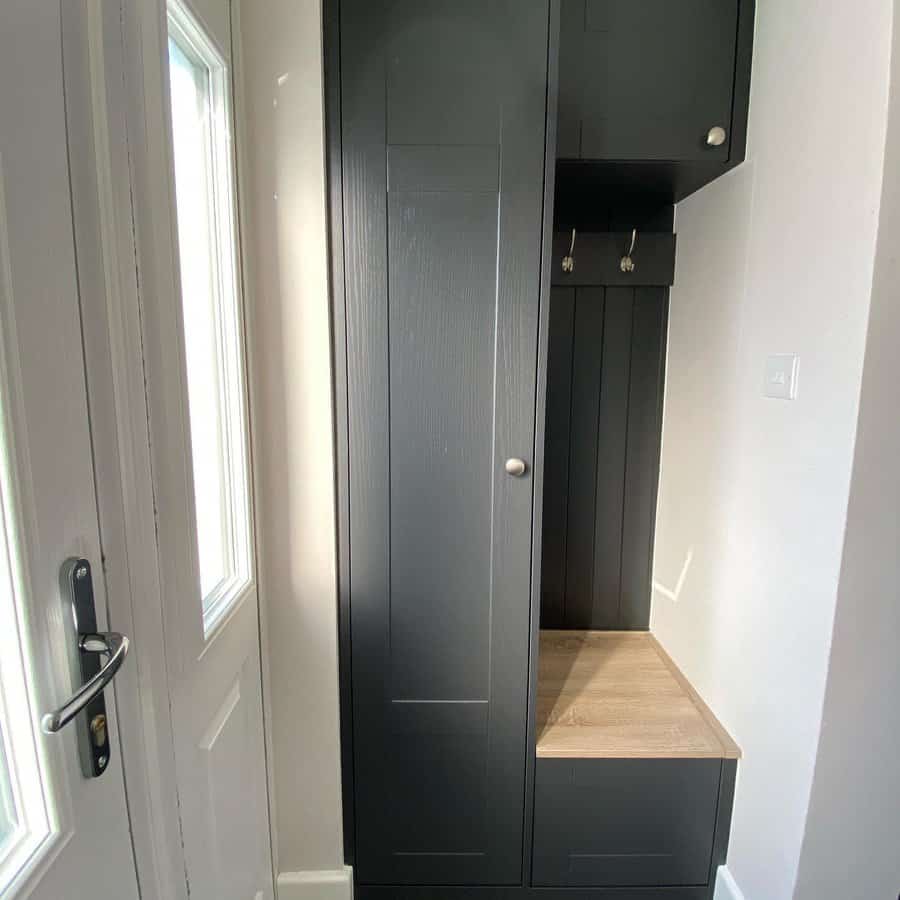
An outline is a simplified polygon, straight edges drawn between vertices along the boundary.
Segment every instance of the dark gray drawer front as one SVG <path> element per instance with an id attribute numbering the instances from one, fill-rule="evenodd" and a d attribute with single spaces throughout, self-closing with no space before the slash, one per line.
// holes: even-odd
<path id="1" fill-rule="evenodd" d="M 539 759 L 536 766 L 533 864 L 532 877 L 534 886 L 650 886 L 703 885 L 708 881 L 716 817 L 721 761 L 713 759 L 591 760 Z"/>

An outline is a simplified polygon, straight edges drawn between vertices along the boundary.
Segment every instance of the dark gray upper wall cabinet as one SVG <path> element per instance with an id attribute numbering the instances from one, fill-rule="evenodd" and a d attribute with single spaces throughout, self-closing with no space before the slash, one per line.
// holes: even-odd
<path id="1" fill-rule="evenodd" d="M 362 885 L 519 884 L 522 876 L 530 603 L 532 489 L 543 212 L 549 5 L 547 0 L 342 0 L 340 9 L 342 186 L 349 495 L 349 638 L 351 665 L 356 878 Z M 519 456 L 529 465 L 522 478 L 505 474 L 504 462 Z"/>
<path id="2" fill-rule="evenodd" d="M 750 0 L 562 0 L 560 44 L 557 159 L 568 161 L 590 161 L 607 165 L 598 171 L 576 170 L 581 187 L 599 177 L 604 187 L 639 193 L 654 193 L 666 200 L 677 200 L 743 160 L 745 154 L 754 7 Z"/>
<path id="3" fill-rule="evenodd" d="M 728 158 L 734 78 L 738 0 L 565 0 L 562 12 L 558 158 L 609 160 L 724 160 Z M 707 144 L 709 130 L 718 127 L 726 134 L 720 146 Z"/>

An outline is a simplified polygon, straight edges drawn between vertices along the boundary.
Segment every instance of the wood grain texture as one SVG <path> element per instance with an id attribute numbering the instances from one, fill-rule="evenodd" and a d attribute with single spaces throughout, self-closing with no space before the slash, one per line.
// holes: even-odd
<path id="1" fill-rule="evenodd" d="M 537 758 L 740 758 L 740 750 L 649 633 L 547 630 L 541 632 L 537 704 Z"/>
<path id="2" fill-rule="evenodd" d="M 344 295 L 346 304 L 346 344 L 349 542 L 349 588 L 352 619 L 352 658 L 351 687 L 353 707 L 356 848 L 361 857 L 371 853 L 372 838 L 361 834 L 367 805 L 382 799 L 374 789 L 384 777 L 383 759 L 361 751 L 367 746 L 384 747 L 390 739 L 389 718 L 382 714 L 386 693 L 383 682 L 370 674 L 391 670 L 388 644 L 390 575 L 389 570 L 389 430 L 387 260 L 387 195 L 383 65 L 380 55 L 369 50 L 385 44 L 385 4 L 342 3 L 340 13 L 341 71 L 341 167 L 343 182 Z M 346 59 L 356 61 L 348 73 Z"/>
<path id="3" fill-rule="evenodd" d="M 545 0 L 486 4 L 474 0 L 343 0 L 340 11 L 344 277 L 346 303 L 349 541 L 356 875 L 363 884 L 509 884 L 521 878 L 530 623 L 532 480 L 507 476 L 502 465 L 508 456 L 523 457 L 533 472 L 541 263 L 549 5 Z"/>
<path id="4" fill-rule="evenodd" d="M 388 217 L 390 388 L 390 615 L 391 697 L 395 699 L 446 700 L 485 700 L 488 692 L 489 643 L 491 571 L 493 397 L 498 194 L 485 192 L 401 192 L 389 192 Z"/>
<path id="5" fill-rule="evenodd" d="M 605 292 L 603 288 L 582 288 L 576 292 L 572 373 L 571 421 L 569 445 L 566 586 L 564 601 L 565 622 L 568 627 L 592 628 L 592 590 L 597 452 L 604 327 L 604 302 Z"/>
<path id="6" fill-rule="evenodd" d="M 693 701 L 696 707 L 710 728 L 716 735 L 725 751 L 723 759 L 740 759 L 741 751 L 739 747 L 693 687 L 675 663 L 657 640 L 653 634 L 647 635 L 660 658 Z"/>

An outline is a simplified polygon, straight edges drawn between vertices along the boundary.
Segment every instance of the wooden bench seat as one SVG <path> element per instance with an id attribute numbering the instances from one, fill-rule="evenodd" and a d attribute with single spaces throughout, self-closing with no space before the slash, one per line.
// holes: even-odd
<path id="1" fill-rule="evenodd" d="M 537 703 L 537 758 L 703 758 L 736 759 L 741 755 L 738 747 L 652 635 L 646 632 L 560 631 L 541 631 Z"/>

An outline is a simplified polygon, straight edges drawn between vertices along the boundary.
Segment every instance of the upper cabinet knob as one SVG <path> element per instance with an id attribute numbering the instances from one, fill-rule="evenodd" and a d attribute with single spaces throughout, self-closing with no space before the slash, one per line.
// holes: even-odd
<path id="1" fill-rule="evenodd" d="M 526 464 L 522 459 L 514 458 L 509 458 L 505 464 L 505 470 L 508 474 L 516 477 L 520 477 L 525 474 L 527 468 Z"/>
<path id="2" fill-rule="evenodd" d="M 708 146 L 715 147 L 720 147 L 726 142 L 727 136 L 726 130 L 720 126 L 714 126 L 708 132 L 706 140 Z"/>

